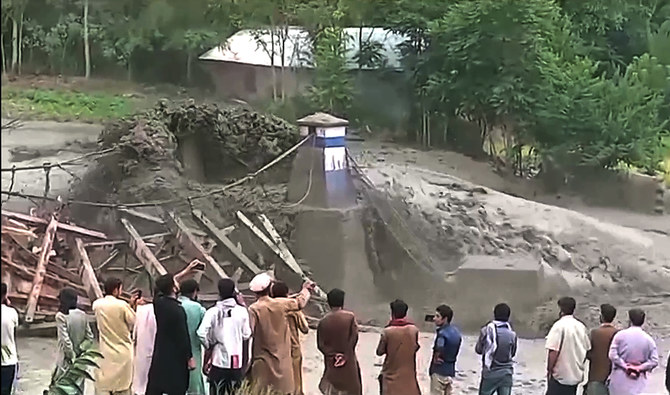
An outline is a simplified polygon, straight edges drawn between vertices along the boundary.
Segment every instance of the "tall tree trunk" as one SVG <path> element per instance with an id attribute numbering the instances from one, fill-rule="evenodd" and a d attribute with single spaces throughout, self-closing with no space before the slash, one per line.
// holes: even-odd
<path id="1" fill-rule="evenodd" d="M 358 60 L 359 74 L 362 69 L 363 65 L 363 63 L 361 57 L 361 51 L 363 47 L 363 23 L 361 20 L 359 27 L 358 42 L 359 40 L 359 51 L 358 56 L 359 58 Z"/>
<path id="2" fill-rule="evenodd" d="M 84 45 L 85 69 L 85 78 L 90 79 L 91 67 L 90 49 L 89 38 L 88 22 L 89 4 L 89 0 L 84 0 L 83 19 L 83 25 L 84 33 L 83 31 Z"/>
<path id="3" fill-rule="evenodd" d="M 286 42 L 288 34 L 288 29 L 289 31 L 288 25 L 284 25 L 282 28 L 281 44 L 280 48 L 281 56 L 281 98 L 282 102 L 285 101 L 286 96 L 285 83 L 285 56 Z"/>
<path id="4" fill-rule="evenodd" d="M 12 51 L 11 70 L 14 74 L 17 70 L 18 60 L 18 24 L 15 18 L 12 16 Z"/>
<path id="5" fill-rule="evenodd" d="M 192 54 L 190 50 L 187 50 L 187 56 L 186 75 L 187 83 L 191 84 L 192 76 Z"/>
<path id="6" fill-rule="evenodd" d="M 127 79 L 128 81 L 132 81 L 132 52 L 130 52 L 129 56 L 128 54 L 127 65 Z"/>
<path id="7" fill-rule="evenodd" d="M 4 36 L 0 31 L 0 47 L 2 59 L 2 70 L 3 76 L 7 74 L 6 61 L 6 59 L 4 47 Z"/>
<path id="8" fill-rule="evenodd" d="M 21 74 L 22 64 L 22 37 L 24 16 L 24 12 L 22 9 L 20 16 L 19 22 L 18 37 L 18 59 L 17 70 L 18 74 Z"/>
<path id="9" fill-rule="evenodd" d="M 271 54 L 270 52 L 271 60 L 272 85 L 273 93 L 273 101 L 277 101 L 277 84 L 275 64 L 275 25 L 273 19 L 271 22 L 270 39 L 271 37 Z"/>

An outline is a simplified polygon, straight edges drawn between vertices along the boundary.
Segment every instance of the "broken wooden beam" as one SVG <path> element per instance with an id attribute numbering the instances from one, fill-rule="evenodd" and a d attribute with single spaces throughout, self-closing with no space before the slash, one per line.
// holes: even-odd
<path id="1" fill-rule="evenodd" d="M 60 302 L 58 295 L 40 295 L 40 306 L 41 308 L 39 312 L 35 314 L 35 318 L 39 315 L 46 315 L 55 314 L 59 306 Z M 21 293 L 12 293 L 7 295 L 17 303 L 13 303 L 17 306 L 20 306 L 23 301 L 28 299 L 29 296 Z M 92 306 L 92 302 L 86 297 L 80 295 L 78 298 L 78 305 L 87 309 L 88 309 Z"/>
<path id="2" fill-rule="evenodd" d="M 40 254 L 32 284 L 32 287 L 26 303 L 26 311 L 25 322 L 29 324 L 33 322 L 34 316 L 37 309 L 37 305 L 47 268 L 47 263 L 58 224 L 59 223 L 53 215 L 46 229 L 42 243 Z"/>
<path id="3" fill-rule="evenodd" d="M 142 263 L 149 274 L 154 279 L 160 276 L 167 274 L 167 270 L 153 254 L 149 248 L 142 239 L 138 232 L 128 220 L 122 217 L 120 220 L 130 237 L 129 245 L 137 259 Z"/>
<path id="4" fill-rule="evenodd" d="M 118 211 L 122 212 L 135 217 L 138 218 L 151 222 L 153 222 L 157 224 L 164 225 L 165 221 L 159 217 L 132 209 L 123 208 L 119 208 Z"/>
<path id="5" fill-rule="evenodd" d="M 237 228 L 233 225 L 232 225 L 224 228 L 220 229 L 223 234 L 227 236 L 235 230 Z"/>
<path id="6" fill-rule="evenodd" d="M 192 214 L 195 219 L 206 228 L 209 233 L 213 236 L 215 240 L 230 250 L 233 255 L 255 275 L 263 271 L 241 251 L 242 250 L 229 239 L 228 236 L 217 227 L 199 210 L 193 210 Z"/>
<path id="7" fill-rule="evenodd" d="M 84 267 L 81 276 L 82 282 L 86 289 L 90 300 L 93 301 L 103 297 L 103 293 L 96 275 L 91 263 L 83 242 L 78 236 L 74 240 L 75 247 L 74 252 L 77 261 Z"/>
<path id="8" fill-rule="evenodd" d="M 215 259 L 205 251 L 203 247 L 195 238 L 189 229 L 177 215 L 173 212 L 169 212 L 166 217 L 167 222 L 169 227 L 174 227 L 177 234 L 177 241 L 187 253 L 193 258 L 198 259 L 212 267 L 220 279 L 229 278 L 227 274 Z M 195 276 L 199 282 L 202 272 L 198 272 Z"/>
<path id="9" fill-rule="evenodd" d="M 94 270 L 99 271 L 103 269 L 112 262 L 119 256 L 119 251 L 118 249 L 114 249 L 106 259 Z"/>
<path id="10" fill-rule="evenodd" d="M 47 262 L 47 272 L 50 272 L 67 280 L 74 283 L 79 283 L 80 281 L 79 276 L 73 273 L 61 266 L 55 263 L 51 262 Z"/>
<path id="11" fill-rule="evenodd" d="M 3 273 L 14 271 L 15 274 L 22 278 L 32 281 L 36 273 L 33 268 L 29 268 L 13 262 L 3 256 L 1 257 L 2 263 L 8 266 L 8 268 L 3 268 Z M 83 291 L 86 289 L 77 283 L 62 277 L 47 272 L 45 275 L 45 280 L 48 279 L 53 282 L 61 285 L 59 286 L 65 286 L 77 289 Z M 11 281 L 7 280 L 7 284 L 11 284 Z M 44 295 L 40 295 L 40 298 L 44 298 Z"/>
<path id="12" fill-rule="evenodd" d="M 88 229 L 74 225 L 65 223 L 57 222 L 58 229 L 60 230 L 72 232 L 84 236 L 106 240 L 107 237 L 104 233 Z M 41 218 L 25 214 L 17 213 L 5 210 L 1 210 L 1 214 L 6 217 L 16 219 L 27 222 L 39 224 L 47 225 L 51 222 Z"/>
<path id="13" fill-rule="evenodd" d="M 85 243 L 84 245 L 86 248 L 91 247 L 103 247 L 120 245 L 127 244 L 127 240 L 109 240 L 111 241 L 93 242 Z M 141 237 L 142 240 L 148 240 L 156 238 L 168 236 L 172 234 L 171 232 L 160 232 L 162 233 L 157 233 L 144 236 Z"/>
<path id="14" fill-rule="evenodd" d="M 268 233 L 276 245 L 279 249 L 281 253 L 281 257 L 292 270 L 303 277 L 306 278 L 306 277 L 302 269 L 290 251 L 281 237 L 267 217 L 263 214 L 258 216 L 261 223 Z M 243 215 L 240 211 L 239 215 Z"/>
<path id="15" fill-rule="evenodd" d="M 280 257 L 280 258 L 290 269 L 301 277 L 305 281 L 313 281 L 307 277 L 307 276 L 299 265 L 279 234 L 266 216 L 262 214 L 258 217 L 264 227 L 272 239 L 272 240 L 263 232 L 248 218 L 242 212 L 238 211 L 237 216 L 243 224 L 244 224 L 276 254 Z M 322 298 L 326 298 L 325 292 L 317 285 L 315 288 L 315 294 Z"/>

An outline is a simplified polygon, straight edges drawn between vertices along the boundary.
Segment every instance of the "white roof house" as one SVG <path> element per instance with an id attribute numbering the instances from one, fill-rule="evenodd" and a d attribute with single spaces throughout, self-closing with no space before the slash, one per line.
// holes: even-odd
<path id="1" fill-rule="evenodd" d="M 200 60 L 210 61 L 231 62 L 262 66 L 272 66 L 271 55 L 272 39 L 269 30 L 241 30 L 233 35 L 224 43 L 209 50 L 199 57 Z M 284 66 L 299 68 L 313 68 L 311 40 L 307 31 L 300 27 L 288 27 L 288 37 L 285 43 Z M 381 44 L 381 52 L 386 62 L 387 67 L 393 69 L 401 69 L 399 45 L 406 41 L 405 37 L 384 28 L 364 27 L 362 32 L 363 40 Z M 355 58 L 359 50 L 359 27 L 344 28 L 345 33 L 348 37 L 346 44 L 347 58 L 349 67 L 353 69 L 359 68 Z M 274 66 L 282 66 L 282 61 L 279 40 L 275 35 L 275 43 Z"/>

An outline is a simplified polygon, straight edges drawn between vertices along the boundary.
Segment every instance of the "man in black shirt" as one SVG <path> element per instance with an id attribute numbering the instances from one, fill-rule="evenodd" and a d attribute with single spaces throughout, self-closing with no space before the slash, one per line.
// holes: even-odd
<path id="1" fill-rule="evenodd" d="M 151 395 L 182 395 L 186 393 L 189 383 L 189 370 L 195 369 L 195 361 L 193 357 L 187 325 L 186 314 L 176 296 L 178 289 L 173 276 L 169 274 L 157 278 L 156 285 L 159 295 L 153 302 L 156 321 L 156 335 L 146 394 Z"/>

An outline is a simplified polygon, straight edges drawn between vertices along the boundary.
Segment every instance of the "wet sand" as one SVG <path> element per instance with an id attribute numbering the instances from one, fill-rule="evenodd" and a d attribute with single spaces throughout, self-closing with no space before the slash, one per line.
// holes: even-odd
<path id="1" fill-rule="evenodd" d="M 18 343 L 21 365 L 17 395 L 38 395 L 48 385 L 56 349 L 56 340 L 49 338 L 19 338 Z M 543 395 L 545 390 L 545 354 L 543 340 L 534 340 L 520 339 L 518 357 L 516 358 L 514 394 L 533 395 Z M 474 353 L 475 337 L 465 335 L 457 363 L 456 394 L 478 394 L 480 363 L 479 357 Z M 358 356 L 362 371 L 364 395 L 379 395 L 377 377 L 381 368 L 374 363 L 382 361 L 374 355 L 379 337 L 377 333 L 361 333 L 358 348 Z M 303 342 L 304 362 L 304 386 L 306 395 L 319 395 L 318 384 L 323 371 L 322 358 L 316 347 L 315 331 L 310 331 Z M 650 374 L 646 395 L 665 395 L 664 384 L 665 365 L 670 347 L 670 339 L 656 339 L 661 355 L 661 365 Z M 418 376 L 423 394 L 429 394 L 429 381 L 427 371 L 430 358 L 432 342 L 432 333 L 422 333 L 420 339 L 421 348 L 418 357 Z M 88 382 L 86 394 L 93 394 L 92 384 Z"/>

